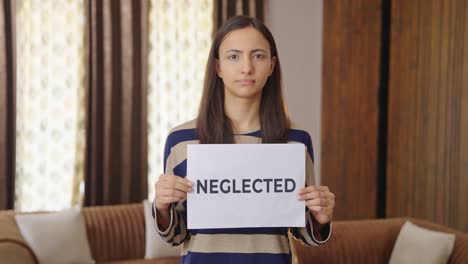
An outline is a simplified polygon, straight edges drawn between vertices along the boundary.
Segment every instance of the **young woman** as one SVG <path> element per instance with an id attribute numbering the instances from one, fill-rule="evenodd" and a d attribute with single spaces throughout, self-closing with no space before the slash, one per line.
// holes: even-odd
<path id="1" fill-rule="evenodd" d="M 157 230 L 164 240 L 175 245 L 183 244 L 182 263 L 291 263 L 291 249 L 288 238 L 288 233 L 308 245 L 321 245 L 329 239 L 331 234 L 331 220 L 335 203 L 334 194 L 325 186 L 314 186 L 312 141 L 309 134 L 292 124 L 287 115 L 282 93 L 280 61 L 273 36 L 266 26 L 256 19 L 244 16 L 237 16 L 226 22 L 218 32 L 213 42 L 208 60 L 203 93 L 197 119 L 178 126 L 171 131 L 167 139 L 164 158 L 165 172 L 155 184 L 156 193 L 153 209 Z M 185 179 L 186 173 L 186 145 L 201 144 L 238 143 L 302 143 L 307 147 L 306 186 L 298 194 L 298 199 L 306 201 L 306 228 L 247 228 L 188 230 L 186 226 L 186 193 L 192 191 L 192 183 Z"/>

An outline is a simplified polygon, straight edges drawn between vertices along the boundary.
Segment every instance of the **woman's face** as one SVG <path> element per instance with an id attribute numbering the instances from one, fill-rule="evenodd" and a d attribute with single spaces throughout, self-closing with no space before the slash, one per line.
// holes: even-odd
<path id="1" fill-rule="evenodd" d="M 254 99 L 260 99 L 263 88 L 268 78 L 272 74 L 276 62 L 276 58 L 271 56 L 270 46 L 268 42 L 259 31 L 252 27 L 248 27 L 242 29 L 234 30 L 226 35 L 219 48 L 219 59 L 216 63 L 216 67 L 218 75 L 223 81 L 225 88 L 225 96 L 227 99 L 232 97 Z"/>

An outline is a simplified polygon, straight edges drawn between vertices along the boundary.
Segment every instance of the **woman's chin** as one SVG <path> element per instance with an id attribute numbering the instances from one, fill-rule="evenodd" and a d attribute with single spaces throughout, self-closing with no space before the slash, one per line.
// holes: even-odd
<path id="1" fill-rule="evenodd" d="M 244 87 L 240 89 L 236 89 L 235 91 L 229 91 L 226 95 L 230 94 L 229 95 L 235 98 L 244 99 L 260 99 L 261 97 L 261 90 L 259 91 L 253 89 L 255 88 L 251 87 Z"/>

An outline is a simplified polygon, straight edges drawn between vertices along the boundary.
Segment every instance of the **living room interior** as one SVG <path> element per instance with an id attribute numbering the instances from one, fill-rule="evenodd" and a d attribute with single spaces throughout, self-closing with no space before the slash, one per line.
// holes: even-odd
<path id="1" fill-rule="evenodd" d="M 0 60 L 0 263 L 181 263 L 182 246 L 173 247 L 161 240 L 156 231 L 152 211 L 156 180 L 164 170 L 163 158 L 166 137 L 172 127 L 197 117 L 208 52 L 217 29 L 233 15 L 247 15 L 261 19 L 273 33 L 281 60 L 284 94 L 291 119 L 309 131 L 313 141 L 315 182 L 329 187 L 337 197 L 332 223 L 332 238 L 322 246 L 309 247 L 289 236 L 293 263 L 468 263 L 468 136 L 468 3 L 464 0 L 374 0 L 289 1 L 275 0 L 118 0 L 114 1 L 84 0 L 57 1 L 5 0 L 0 2 L 1 47 Z"/>

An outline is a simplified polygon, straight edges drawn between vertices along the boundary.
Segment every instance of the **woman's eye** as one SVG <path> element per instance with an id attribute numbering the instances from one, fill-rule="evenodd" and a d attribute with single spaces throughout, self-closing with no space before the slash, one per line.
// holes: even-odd
<path id="1" fill-rule="evenodd" d="M 235 55 L 230 55 L 228 58 L 231 60 L 235 60 L 239 57 L 238 56 L 234 54 Z"/>
<path id="2" fill-rule="evenodd" d="M 264 57 L 264 55 L 262 54 L 255 54 L 254 57 L 256 59 L 263 59 Z"/>

